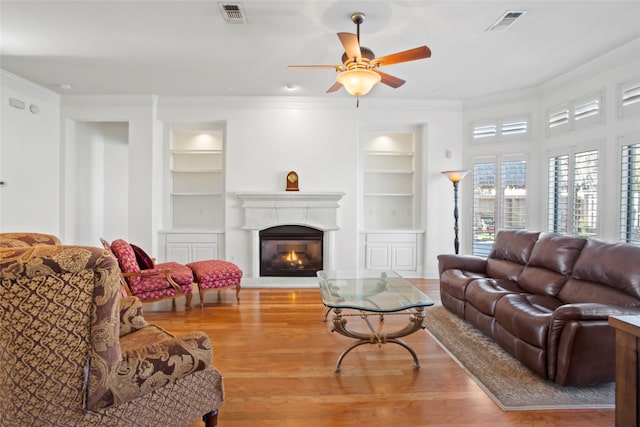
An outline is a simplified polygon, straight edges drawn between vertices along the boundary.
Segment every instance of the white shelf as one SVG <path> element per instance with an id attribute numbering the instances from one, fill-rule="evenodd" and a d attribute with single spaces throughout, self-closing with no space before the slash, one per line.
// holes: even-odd
<path id="1" fill-rule="evenodd" d="M 223 132 L 219 130 L 201 130 L 173 129 L 171 134 L 170 161 L 169 168 L 171 183 L 169 194 L 171 202 L 171 227 L 175 229 L 208 228 L 224 228 L 224 171 Z"/>
<path id="2" fill-rule="evenodd" d="M 415 161 L 415 135 L 410 132 L 372 132 L 366 134 L 362 152 L 363 158 L 363 219 L 365 228 L 411 228 L 415 226 L 415 190 L 416 186 Z"/>
<path id="3" fill-rule="evenodd" d="M 200 150 L 196 149 L 192 150 L 188 149 L 172 149 L 171 152 L 173 154 L 200 155 L 198 154 L 222 154 L 222 150 Z"/>
<path id="4" fill-rule="evenodd" d="M 399 156 L 410 157 L 414 155 L 414 152 L 396 151 L 367 151 L 364 155 L 371 156 Z"/>
<path id="5" fill-rule="evenodd" d="M 220 196 L 223 194 L 221 193 L 212 192 L 208 193 L 198 193 L 192 192 L 194 193 L 181 192 L 183 193 L 171 193 L 171 196 L 179 196 L 177 197 L 187 196 L 191 197 L 196 196 L 200 197 L 203 196 Z"/>
<path id="6" fill-rule="evenodd" d="M 189 174 L 216 173 L 222 173 L 222 169 L 214 169 L 171 169 L 172 174 L 173 173 L 180 174 Z"/>
<path id="7" fill-rule="evenodd" d="M 412 193 L 365 193 L 364 196 L 367 197 L 412 197 L 415 195 Z"/>

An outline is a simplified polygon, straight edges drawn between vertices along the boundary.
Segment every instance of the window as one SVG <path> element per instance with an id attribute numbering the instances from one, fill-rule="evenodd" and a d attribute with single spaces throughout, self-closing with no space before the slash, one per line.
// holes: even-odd
<path id="1" fill-rule="evenodd" d="M 524 229 L 526 225 L 526 160 L 511 156 L 495 157 L 486 160 L 480 159 L 475 162 L 473 168 L 474 191 L 473 210 L 473 248 L 472 253 L 476 255 L 487 256 L 490 252 L 497 229 Z"/>
<path id="2" fill-rule="evenodd" d="M 555 233 L 585 237 L 595 236 L 597 232 L 598 220 L 598 150 L 587 151 L 550 157 L 548 161 L 548 230 Z"/>
<path id="3" fill-rule="evenodd" d="M 618 117 L 624 117 L 633 114 L 640 113 L 640 77 L 632 81 L 619 84 L 617 93 L 618 103 Z"/>
<path id="4" fill-rule="evenodd" d="M 621 146 L 621 208 L 620 235 L 621 241 L 637 245 L 640 245 L 640 142 Z"/>
<path id="5" fill-rule="evenodd" d="M 472 137 L 475 142 L 506 142 L 519 138 L 517 137 L 527 136 L 529 132 L 528 125 L 528 118 L 520 117 L 521 118 L 494 120 L 496 121 L 487 121 L 475 123 L 472 127 Z"/>
<path id="6" fill-rule="evenodd" d="M 601 90 L 584 96 L 570 102 L 552 108 L 547 111 L 547 135 L 550 136 L 595 124 L 602 123 L 603 119 L 602 107 L 603 93 Z"/>

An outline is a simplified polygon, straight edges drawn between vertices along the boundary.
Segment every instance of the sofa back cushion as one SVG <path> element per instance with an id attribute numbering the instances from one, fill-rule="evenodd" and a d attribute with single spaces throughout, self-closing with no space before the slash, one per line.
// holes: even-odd
<path id="1" fill-rule="evenodd" d="M 557 296 L 563 286 L 572 272 L 575 264 L 587 239 L 544 232 L 539 237 L 533 248 L 528 262 L 518 279 L 518 285 L 529 293 L 542 295 Z"/>
<path id="2" fill-rule="evenodd" d="M 538 238 L 540 232 L 532 232 L 524 230 L 499 230 L 496 235 L 492 250 L 487 261 L 487 275 L 492 278 L 505 279 L 516 281 L 529 258 L 533 247 Z"/>
<path id="3" fill-rule="evenodd" d="M 626 306 L 640 306 L 640 247 L 622 243 L 609 243 L 596 239 L 589 239 L 586 243 L 577 260 L 571 276 L 559 293 L 559 298 L 566 303 L 580 303 L 593 302 Z"/>

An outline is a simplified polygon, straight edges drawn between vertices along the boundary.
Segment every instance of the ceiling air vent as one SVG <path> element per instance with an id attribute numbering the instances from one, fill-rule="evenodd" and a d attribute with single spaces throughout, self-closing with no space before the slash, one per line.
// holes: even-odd
<path id="1" fill-rule="evenodd" d="M 219 3 L 220 8 L 224 19 L 227 24 L 247 24 L 246 19 L 244 13 L 240 4 L 233 4 Z"/>
<path id="2" fill-rule="evenodd" d="M 495 22 L 485 31 L 490 32 L 503 32 L 507 31 L 514 22 L 527 12 L 525 11 L 507 11 Z"/>

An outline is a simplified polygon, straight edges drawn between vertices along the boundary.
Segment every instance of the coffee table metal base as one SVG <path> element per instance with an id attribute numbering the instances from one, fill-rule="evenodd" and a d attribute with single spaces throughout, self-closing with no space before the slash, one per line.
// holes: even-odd
<path id="1" fill-rule="evenodd" d="M 409 314 L 409 323 L 403 328 L 396 331 L 388 332 L 383 332 L 382 327 L 385 315 L 401 313 L 377 313 L 361 311 L 359 315 L 351 314 L 343 314 L 342 309 L 333 309 L 334 315 L 332 319 L 333 325 L 332 332 L 337 332 L 341 335 L 359 340 L 348 347 L 342 352 L 338 358 L 335 370 L 336 373 L 340 373 L 343 359 L 349 352 L 360 345 L 369 344 L 381 346 L 386 343 L 394 343 L 403 347 L 412 355 L 414 362 L 414 368 L 419 370 L 420 366 L 416 352 L 406 343 L 398 338 L 407 336 L 417 331 L 425 328 L 423 321 L 424 319 L 424 308 L 418 307 L 415 312 Z M 365 333 L 354 331 L 347 326 L 347 316 L 358 316 L 364 319 L 371 333 Z M 380 320 L 380 327 L 376 330 L 368 318 L 372 316 L 379 316 Z"/>

